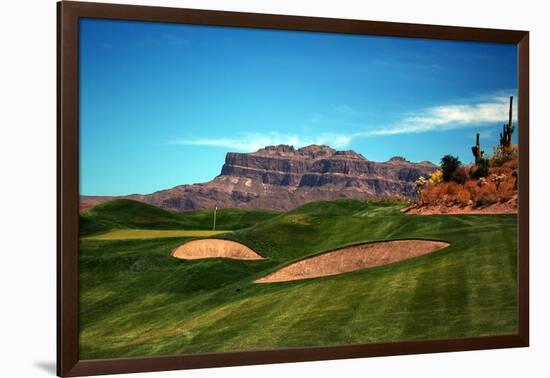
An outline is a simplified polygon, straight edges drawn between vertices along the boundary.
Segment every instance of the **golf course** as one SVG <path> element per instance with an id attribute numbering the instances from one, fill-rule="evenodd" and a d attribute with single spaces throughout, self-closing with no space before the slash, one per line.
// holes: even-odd
<path id="1" fill-rule="evenodd" d="M 288 212 L 241 209 L 221 209 L 217 211 L 214 231 L 214 210 L 174 212 L 131 200 L 119 199 L 102 203 L 83 212 L 80 217 L 79 283 L 80 297 L 80 359 L 95 359 L 355 344 L 515 334 L 517 326 L 517 214 L 412 215 L 401 212 L 407 203 L 389 199 L 320 201 L 308 203 Z M 213 255 L 204 239 L 230 241 L 217 243 L 227 249 L 238 244 L 239 252 L 224 258 L 217 249 Z M 391 257 L 391 245 L 405 253 L 416 242 L 427 247 L 399 260 Z M 309 258 L 323 264 L 327 273 L 311 272 L 302 266 Z M 376 251 L 381 242 L 390 242 L 377 259 L 371 261 L 360 256 Z M 363 263 L 346 264 L 345 256 L 336 252 L 351 250 Z M 343 273 L 335 272 L 331 261 L 322 261 L 331 253 L 338 257 Z"/>

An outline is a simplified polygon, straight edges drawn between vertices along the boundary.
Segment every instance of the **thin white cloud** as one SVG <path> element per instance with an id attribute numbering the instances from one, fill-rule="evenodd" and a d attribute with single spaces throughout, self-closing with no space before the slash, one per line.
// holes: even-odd
<path id="1" fill-rule="evenodd" d="M 418 133 L 432 131 L 440 131 L 453 129 L 464 128 L 475 126 L 480 127 L 495 126 L 502 122 L 507 121 L 509 108 L 509 97 L 502 96 L 492 98 L 488 101 L 466 104 L 454 104 L 430 107 L 419 112 L 406 115 L 394 124 L 361 134 L 362 136 L 393 135 L 411 133 Z M 514 103 L 514 120 L 517 120 L 517 107 Z"/>
<path id="2" fill-rule="evenodd" d="M 469 101 L 457 104 L 450 104 L 435 106 L 423 109 L 416 112 L 403 115 L 397 122 L 387 125 L 368 130 L 348 134 L 332 133 L 326 133 L 304 136 L 292 134 L 284 134 L 276 132 L 264 133 L 240 133 L 235 136 L 229 137 L 222 136 L 218 137 L 182 139 L 169 142 L 169 144 L 220 147 L 240 152 L 253 152 L 270 145 L 286 144 L 298 148 L 312 144 L 327 145 L 337 149 L 347 148 L 355 140 L 378 136 L 386 136 L 458 129 L 475 128 L 482 132 L 479 128 L 498 127 L 508 120 L 509 102 L 509 97 L 500 92 L 490 95 L 478 96 Z M 355 110 L 347 105 L 341 105 L 338 110 L 343 113 Z M 517 106 L 515 101 L 514 106 L 514 121 L 517 122 Z"/>
<path id="3" fill-rule="evenodd" d="M 230 138 L 228 137 L 210 138 L 183 139 L 170 142 L 170 144 L 218 147 L 222 147 L 241 152 L 253 152 L 270 145 L 277 145 L 282 144 L 291 145 L 298 148 L 313 144 L 324 145 L 329 145 L 335 148 L 344 148 L 348 146 L 352 140 L 351 136 L 329 133 L 324 133 L 317 136 L 309 137 L 302 137 L 295 135 L 289 135 L 272 132 L 270 133 L 240 133 L 238 137 Z"/>

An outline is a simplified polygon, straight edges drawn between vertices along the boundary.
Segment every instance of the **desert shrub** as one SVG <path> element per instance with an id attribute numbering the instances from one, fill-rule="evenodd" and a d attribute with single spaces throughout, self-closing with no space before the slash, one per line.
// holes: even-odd
<path id="1" fill-rule="evenodd" d="M 443 179 L 443 181 L 447 181 L 445 182 L 451 181 L 454 173 L 458 168 L 461 164 L 460 160 L 456 157 L 451 155 L 446 155 L 442 157 L 441 162 L 441 167 Z"/>
<path id="2" fill-rule="evenodd" d="M 491 166 L 500 166 L 509 161 L 517 159 L 518 155 L 518 148 L 517 144 L 512 144 L 508 147 L 499 145 L 493 148 L 493 156 L 490 162 Z"/>
<path id="3" fill-rule="evenodd" d="M 492 204 L 499 202 L 499 198 L 494 187 L 486 186 L 484 186 L 477 194 L 475 200 L 475 204 L 478 206 L 484 206 Z"/>
<path id="4" fill-rule="evenodd" d="M 507 175 L 503 173 L 504 174 L 492 174 L 490 177 L 491 183 L 492 181 L 495 185 L 498 192 L 499 189 L 501 184 L 507 179 Z"/>
<path id="5" fill-rule="evenodd" d="M 510 182 L 513 186 L 516 180 L 517 174 L 518 173 L 517 166 L 517 158 L 504 163 L 500 166 L 494 167 L 489 168 L 489 172 L 491 176 L 506 176 L 506 179 L 501 184 Z"/>
<path id="6" fill-rule="evenodd" d="M 465 206 L 469 204 L 472 198 L 470 191 L 464 187 L 462 187 L 458 192 L 456 195 L 456 200 L 463 206 Z"/>
<path id="7" fill-rule="evenodd" d="M 514 177 L 510 177 L 505 180 L 505 181 L 501 183 L 498 189 L 498 194 L 501 202 L 505 202 L 511 199 L 512 199 L 516 192 L 515 183 L 515 179 Z"/>
<path id="8" fill-rule="evenodd" d="M 499 196 L 497 192 L 495 184 L 489 180 L 485 180 L 485 184 L 481 185 L 477 185 L 474 190 L 472 197 L 473 202 L 475 206 L 484 206 L 499 202 Z"/>
<path id="9" fill-rule="evenodd" d="M 455 183 L 460 184 L 464 184 L 468 178 L 468 174 L 464 166 L 460 166 L 453 174 L 452 179 Z"/>
<path id="10" fill-rule="evenodd" d="M 470 171 L 470 176 L 474 179 L 479 179 L 483 177 L 487 177 L 489 173 L 489 161 L 486 159 L 482 158 L 479 163 L 474 166 Z"/>
<path id="11" fill-rule="evenodd" d="M 513 171 L 518 169 L 518 160 L 517 158 L 508 161 L 502 164 L 502 167 L 505 168 L 509 169 Z"/>
<path id="12" fill-rule="evenodd" d="M 480 185 L 474 180 L 468 180 L 464 185 L 464 189 L 470 193 L 470 197 L 473 199 L 475 195 L 477 188 Z"/>
<path id="13" fill-rule="evenodd" d="M 423 190 L 421 195 L 422 201 L 427 203 L 434 204 L 438 204 L 444 202 L 448 195 L 449 189 L 446 183 L 441 183 L 437 185 L 429 185 Z"/>
<path id="14" fill-rule="evenodd" d="M 425 188 L 421 193 L 421 198 L 423 202 L 431 204 L 436 204 L 450 202 L 456 202 L 456 197 L 459 192 L 464 188 L 460 185 L 454 182 L 443 182 L 437 185 L 430 185 Z"/>
<path id="15" fill-rule="evenodd" d="M 420 194 L 424 189 L 428 182 L 426 178 L 424 176 L 420 176 L 415 182 L 415 192 L 418 194 Z"/>
<path id="16" fill-rule="evenodd" d="M 500 197 L 498 192 L 494 183 L 489 180 L 484 178 L 480 178 L 479 180 L 469 180 L 465 183 L 464 188 L 465 192 L 469 193 L 470 197 L 467 201 L 472 201 L 473 206 L 483 206 L 499 202 Z M 462 198 L 459 200 L 462 204 L 466 200 L 467 196 L 466 194 L 461 194 Z"/>
<path id="17" fill-rule="evenodd" d="M 455 197 L 457 194 L 461 189 L 461 185 L 451 181 L 452 182 L 447 182 L 442 184 L 442 194 L 448 197 Z"/>
<path id="18" fill-rule="evenodd" d="M 433 172 L 428 181 L 430 185 L 436 185 L 442 182 L 443 180 L 443 174 L 441 170 L 439 169 L 434 172 Z"/>
<path id="19" fill-rule="evenodd" d="M 491 176 L 496 175 L 510 175 L 512 174 L 512 170 L 504 166 L 499 166 L 501 167 L 493 167 L 489 168 L 489 173 Z"/>
<path id="20" fill-rule="evenodd" d="M 443 195 L 442 190 L 443 185 L 430 185 L 423 189 L 421 193 L 421 198 L 423 202 L 431 204 L 435 204 L 439 203 L 442 199 Z"/>

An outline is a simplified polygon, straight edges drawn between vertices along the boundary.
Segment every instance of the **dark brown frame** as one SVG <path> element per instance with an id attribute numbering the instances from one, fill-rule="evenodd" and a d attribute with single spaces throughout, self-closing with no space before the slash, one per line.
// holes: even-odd
<path id="1" fill-rule="evenodd" d="M 184 9 L 64 1 L 57 4 L 58 25 L 57 108 L 58 127 L 57 152 L 58 171 L 57 182 L 57 362 L 57 375 L 62 376 L 77 376 L 258 364 L 351 358 L 516 347 L 529 346 L 529 86 L 529 32 L 518 31 L 352 20 Z M 508 43 L 518 44 L 518 81 L 519 163 L 520 174 L 519 178 L 518 245 L 518 333 L 514 335 L 454 339 L 288 349 L 139 358 L 96 360 L 79 360 L 78 281 L 78 207 L 79 197 L 78 176 L 79 146 L 78 123 L 78 19 L 83 17 L 246 27 L 423 38 Z"/>

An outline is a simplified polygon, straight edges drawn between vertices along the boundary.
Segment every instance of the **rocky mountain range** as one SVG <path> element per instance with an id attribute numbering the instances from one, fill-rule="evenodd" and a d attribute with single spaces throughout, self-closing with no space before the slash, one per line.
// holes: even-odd
<path id="1" fill-rule="evenodd" d="M 136 194 L 119 197 L 81 196 L 81 208 L 87 208 L 103 201 L 115 198 L 128 198 L 140 201 L 166 209 L 179 211 L 217 208 L 254 208 L 276 210 L 289 210 L 307 202 L 319 200 L 331 200 L 343 198 L 362 199 L 374 195 L 387 195 L 409 197 L 414 195 L 415 180 L 421 175 L 427 175 L 436 170 L 437 166 L 430 162 L 413 163 L 401 157 L 395 157 L 386 162 L 374 162 L 353 151 L 338 151 L 327 146 L 313 145 L 297 149 L 290 145 L 267 146 L 253 153 L 227 153 L 221 173 L 210 182 L 180 186 L 146 195 Z"/>

